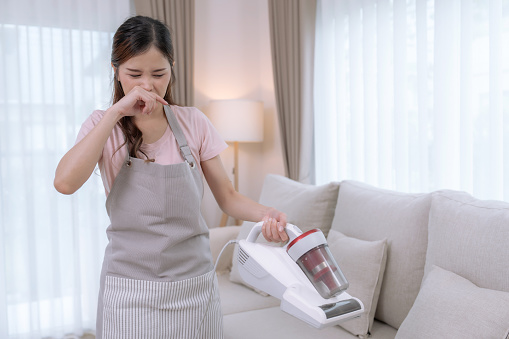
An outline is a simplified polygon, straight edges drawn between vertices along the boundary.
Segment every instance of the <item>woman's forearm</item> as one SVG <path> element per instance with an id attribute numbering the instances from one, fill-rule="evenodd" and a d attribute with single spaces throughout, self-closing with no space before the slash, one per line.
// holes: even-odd
<path id="1" fill-rule="evenodd" d="M 236 192 L 232 196 L 228 201 L 224 207 L 224 212 L 237 219 L 256 222 L 260 221 L 264 221 L 262 228 L 262 233 L 267 241 L 283 242 L 288 240 L 288 236 L 284 230 L 286 223 L 286 214 L 283 213 L 273 208 L 262 205 Z"/>
<path id="2" fill-rule="evenodd" d="M 102 153 L 104 146 L 120 116 L 115 110 L 110 108 L 105 113 L 103 117 L 95 127 L 78 143 L 71 148 L 63 157 L 58 165 L 55 173 L 54 186 L 60 193 L 67 194 L 71 194 L 78 190 L 88 179 L 92 173 Z"/>
<path id="3" fill-rule="evenodd" d="M 235 191 L 225 171 L 219 156 L 217 156 L 209 160 L 202 162 L 202 169 L 206 179 L 213 194 L 221 209 L 227 214 L 237 219 L 256 222 L 263 221 L 262 232 L 266 240 L 279 242 L 289 240 L 284 228 L 287 220 L 286 214 L 273 208 L 262 205 Z"/>
<path id="4" fill-rule="evenodd" d="M 232 189 L 223 200 L 220 205 L 221 209 L 227 214 L 236 219 L 257 222 L 262 220 L 266 216 L 270 209 L 269 207 L 260 204 L 254 201 L 239 193 Z"/>

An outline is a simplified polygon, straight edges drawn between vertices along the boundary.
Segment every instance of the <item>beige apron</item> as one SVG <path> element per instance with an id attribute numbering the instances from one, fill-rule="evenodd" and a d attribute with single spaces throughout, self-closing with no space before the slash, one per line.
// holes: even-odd
<path id="1" fill-rule="evenodd" d="M 127 156 L 122 168 L 117 176 L 106 202 L 106 207 L 111 223 L 107 230 L 109 242 L 106 248 L 101 277 L 97 322 L 96 338 L 223 338 L 222 319 L 216 276 L 213 267 L 208 235 L 208 228 L 200 212 L 203 190 L 202 177 L 174 114 L 169 106 L 164 106 L 167 119 L 178 143 L 185 162 L 172 165 L 162 165 Z"/>

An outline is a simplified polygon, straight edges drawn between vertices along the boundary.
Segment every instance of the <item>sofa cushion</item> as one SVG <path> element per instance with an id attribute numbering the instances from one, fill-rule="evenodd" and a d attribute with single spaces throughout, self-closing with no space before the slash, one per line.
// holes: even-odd
<path id="1" fill-rule="evenodd" d="M 222 311 L 224 315 L 232 314 L 236 313 L 278 306 L 280 305 L 280 300 L 270 296 L 263 296 L 257 293 L 253 292 L 253 290 L 243 285 L 231 282 L 226 274 L 218 275 L 219 289 L 220 294 Z"/>
<path id="2" fill-rule="evenodd" d="M 481 288 L 466 279 L 439 267 L 433 266 L 423 283 L 421 290 L 408 316 L 399 329 L 396 338 L 432 339 L 439 338 L 459 339 L 468 338 L 507 338 L 509 327 L 509 293 Z"/>
<path id="3" fill-rule="evenodd" d="M 223 318 L 224 334 L 225 339 L 238 339 L 281 338 L 303 339 L 316 338 L 353 339 L 358 338 L 345 330 L 337 326 L 333 326 L 322 329 L 318 329 L 314 328 L 302 321 L 282 311 L 277 307 L 267 309 L 250 311 L 227 315 Z M 371 339 L 394 339 L 396 335 L 396 330 L 388 325 L 375 321 L 373 325 Z"/>
<path id="4" fill-rule="evenodd" d="M 428 218 L 431 200 L 431 194 L 409 194 L 381 189 L 354 181 L 347 180 L 340 183 L 340 187 L 335 215 L 331 229 L 337 230 L 348 236 L 369 241 L 387 239 L 387 262 L 377 307 L 375 318 L 380 320 L 396 328 L 400 326 L 415 301 L 423 278 L 427 243 Z"/>
<path id="5" fill-rule="evenodd" d="M 430 212 L 429 231 L 429 242 L 425 270 L 426 274 L 436 265 L 460 275 L 480 287 L 509 292 L 509 204 L 501 201 L 493 201 L 479 200 L 464 192 L 450 191 L 440 191 L 434 193 Z"/>
<path id="6" fill-rule="evenodd" d="M 348 293 L 353 296 L 361 300 L 366 310 L 364 314 L 359 317 L 344 322 L 340 326 L 352 333 L 362 338 L 366 338 L 372 326 L 386 264 L 386 240 L 372 241 L 366 241 L 348 237 L 335 230 L 330 230 L 327 240 L 331 253 L 336 260 L 339 266 L 349 283 Z"/>
<path id="7" fill-rule="evenodd" d="M 298 226 L 303 232 L 315 228 L 320 228 L 325 235 L 327 235 L 331 225 L 337 200 L 337 196 L 339 187 L 339 183 L 334 182 L 323 185 L 310 185 L 300 183 L 279 175 L 270 174 L 265 177 L 260 198 L 259 203 L 263 205 L 273 207 L 287 214 L 287 222 Z M 244 283 L 238 271 L 236 258 L 238 253 L 238 246 L 236 245 L 234 251 L 234 258 L 230 278 L 234 282 L 245 284 Z M 255 223 L 249 222 L 244 222 L 241 227 L 237 240 L 245 239 L 251 230 Z M 257 241 L 267 243 L 261 234 Z"/>

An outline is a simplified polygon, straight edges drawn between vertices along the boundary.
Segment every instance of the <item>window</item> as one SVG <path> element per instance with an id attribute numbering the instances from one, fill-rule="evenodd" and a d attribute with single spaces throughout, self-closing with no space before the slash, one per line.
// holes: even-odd
<path id="1" fill-rule="evenodd" d="M 446 0 L 442 1 L 422 0 L 337 1 L 319 0 L 317 14 L 315 64 L 315 141 L 317 184 L 333 180 L 355 179 L 383 188 L 415 192 L 426 192 L 439 189 L 452 189 L 466 191 L 479 198 L 509 200 L 509 165 L 509 1 Z"/>
<path id="2" fill-rule="evenodd" d="M 57 193 L 53 186 L 54 171 L 61 157 L 73 144 L 81 124 L 94 109 L 107 108 L 111 98 L 111 84 L 110 50 L 114 30 L 129 14 L 129 0 L 92 1 L 86 2 L 46 1 L 29 2 L 22 0 L 3 5 L 0 17 L 0 274 L 0 338 L 60 337 L 67 333 L 80 333 L 88 329 L 94 329 L 99 277 L 106 239 L 105 230 L 109 223 L 104 206 L 104 189 L 99 175 L 94 175 L 79 192 L 71 196 L 64 196 Z"/>

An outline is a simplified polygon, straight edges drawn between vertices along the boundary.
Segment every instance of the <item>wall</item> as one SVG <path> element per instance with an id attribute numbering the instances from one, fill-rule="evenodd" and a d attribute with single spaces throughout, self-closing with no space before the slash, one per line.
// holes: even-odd
<path id="1" fill-rule="evenodd" d="M 284 167 L 281 154 L 279 127 L 277 122 L 271 59 L 268 13 L 268 5 L 266 0 L 249 1 L 227 0 L 195 0 L 195 105 L 207 115 L 207 106 L 211 100 L 230 99 L 250 99 L 263 101 L 265 111 L 264 120 L 264 142 L 257 144 L 239 144 L 239 192 L 257 201 L 261 192 L 264 177 L 269 173 L 284 175 Z M 219 225 L 222 213 L 206 185 L 202 212 L 210 228 Z M 229 147 L 221 155 L 225 167 L 232 179 L 233 157 L 233 147 Z M 234 221 L 230 218 L 228 224 Z"/>

